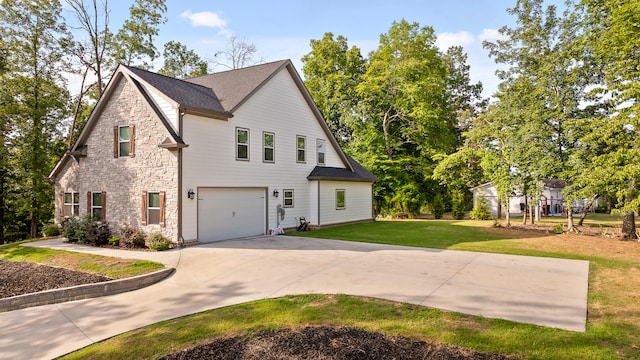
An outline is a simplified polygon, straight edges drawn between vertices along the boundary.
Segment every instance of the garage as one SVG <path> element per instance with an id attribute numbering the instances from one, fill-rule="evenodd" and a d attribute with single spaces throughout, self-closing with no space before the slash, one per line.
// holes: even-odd
<path id="1" fill-rule="evenodd" d="M 200 242 L 207 242 L 246 237 L 265 234 L 267 229 L 266 212 L 266 188 L 198 188 L 198 238 Z"/>

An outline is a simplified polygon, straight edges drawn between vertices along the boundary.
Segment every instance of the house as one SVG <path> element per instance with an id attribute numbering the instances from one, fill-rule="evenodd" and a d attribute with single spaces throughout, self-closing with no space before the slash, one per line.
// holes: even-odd
<path id="1" fill-rule="evenodd" d="M 564 180 L 547 179 L 541 179 L 542 185 L 540 198 L 536 203 L 536 212 L 540 212 L 543 215 L 563 214 L 565 201 L 562 194 L 565 184 Z M 497 189 L 492 182 L 488 182 L 469 189 L 473 194 L 473 203 L 475 207 L 482 197 L 487 201 L 491 212 L 492 216 L 499 217 L 503 216 L 506 210 L 499 201 Z M 512 214 L 522 214 L 525 208 L 529 206 L 528 201 L 519 189 L 514 189 L 513 196 L 509 198 L 509 202 L 508 211 Z"/>
<path id="2" fill-rule="evenodd" d="M 128 66 L 119 66 L 72 149 L 65 153 L 48 176 L 56 191 L 55 219 L 58 224 L 65 218 L 90 213 L 96 218 L 109 223 L 113 232 L 128 224 L 149 233 L 158 231 L 174 241 L 194 241 L 205 242 L 267 234 L 278 228 L 296 228 L 302 217 L 314 227 L 373 220 L 372 187 L 377 178 L 343 152 L 329 130 L 297 72 L 289 59 L 185 80 L 179 80 Z"/>

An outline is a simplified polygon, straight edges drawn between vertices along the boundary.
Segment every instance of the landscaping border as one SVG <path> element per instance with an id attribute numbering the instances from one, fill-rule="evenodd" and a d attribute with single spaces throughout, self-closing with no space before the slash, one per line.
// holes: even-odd
<path id="1" fill-rule="evenodd" d="M 143 288 L 156 283 L 170 276 L 176 270 L 173 268 L 167 268 L 155 272 L 128 278 L 108 281 L 58 289 L 54 289 L 35 293 L 26 294 L 0 299 L 0 312 L 6 312 L 31 307 L 64 302 L 98 297 L 118 294 Z"/>

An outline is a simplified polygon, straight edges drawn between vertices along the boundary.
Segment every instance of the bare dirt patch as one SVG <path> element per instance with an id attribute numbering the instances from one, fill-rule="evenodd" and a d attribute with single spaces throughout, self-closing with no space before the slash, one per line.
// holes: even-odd
<path id="1" fill-rule="evenodd" d="M 0 260 L 0 298 L 3 298 L 49 290 L 80 285 L 107 281 L 112 279 L 99 275 L 85 273 L 61 268 L 26 262 L 16 262 Z"/>
<path id="2" fill-rule="evenodd" d="M 203 359 L 248 360 L 257 359 L 265 360 L 324 359 L 366 359 L 370 360 L 383 359 L 472 359 L 493 360 L 516 359 L 502 354 L 486 353 L 449 345 L 437 344 L 399 336 L 391 336 L 350 327 L 309 326 L 298 328 L 266 331 L 253 335 L 249 335 L 218 338 L 211 342 L 164 356 L 162 360 Z"/>

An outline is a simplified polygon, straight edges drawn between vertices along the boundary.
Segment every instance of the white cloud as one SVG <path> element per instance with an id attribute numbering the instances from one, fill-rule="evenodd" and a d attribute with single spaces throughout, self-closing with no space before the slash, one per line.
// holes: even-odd
<path id="1" fill-rule="evenodd" d="M 436 46 L 442 50 L 442 51 L 446 51 L 449 47 L 454 46 L 466 46 L 471 45 L 475 41 L 475 37 L 470 33 L 465 31 L 460 31 L 462 32 L 452 33 L 446 32 L 438 34 L 436 41 Z"/>
<path id="2" fill-rule="evenodd" d="M 180 18 L 188 19 L 193 27 L 208 27 L 221 29 L 220 30 L 221 33 L 231 33 L 227 28 L 228 21 L 220 17 L 218 13 L 206 11 L 193 13 L 191 10 L 186 10 L 180 14 Z"/>
<path id="3" fill-rule="evenodd" d="M 500 34 L 498 29 L 483 29 L 482 33 L 477 37 L 482 41 L 492 41 L 505 39 L 504 35 Z"/>

